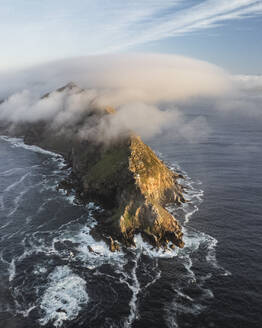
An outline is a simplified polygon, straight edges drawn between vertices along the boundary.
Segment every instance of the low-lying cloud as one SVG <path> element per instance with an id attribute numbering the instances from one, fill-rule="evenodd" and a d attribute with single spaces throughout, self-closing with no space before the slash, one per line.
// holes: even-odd
<path id="1" fill-rule="evenodd" d="M 196 140 L 197 136 L 206 136 L 209 131 L 205 118 L 195 118 L 190 122 L 186 121 L 179 107 L 179 103 L 201 98 L 222 99 L 226 98 L 235 91 L 234 87 L 235 83 L 227 73 L 218 67 L 205 62 L 181 56 L 171 55 L 139 54 L 141 55 L 127 55 L 83 57 L 58 61 L 36 66 L 22 71 L 2 74 L 0 78 L 0 93 L 4 101 L 0 106 L 0 120 L 6 120 L 16 124 L 22 122 L 36 122 L 40 120 L 50 121 L 53 128 L 58 133 L 63 133 L 95 108 L 114 107 L 117 112 L 113 115 L 109 115 L 98 122 L 84 121 L 77 133 L 80 138 L 91 138 L 101 141 L 113 139 L 132 131 L 148 139 L 168 129 L 172 128 L 187 140 L 192 141 Z M 61 92 L 53 91 L 69 82 L 74 81 L 78 87 L 68 88 Z M 52 91 L 48 97 L 41 98 L 42 94 Z"/>

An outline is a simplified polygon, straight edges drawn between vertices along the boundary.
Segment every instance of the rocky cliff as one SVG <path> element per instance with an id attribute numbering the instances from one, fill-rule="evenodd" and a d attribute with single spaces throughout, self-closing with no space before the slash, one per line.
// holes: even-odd
<path id="1" fill-rule="evenodd" d="M 155 154 L 138 136 L 131 135 L 125 139 L 108 147 L 98 149 L 89 145 L 84 145 L 73 148 L 70 157 L 74 173 L 77 175 L 81 185 L 81 196 L 85 199 L 91 199 L 100 202 L 110 210 L 111 215 L 103 218 L 102 225 L 102 230 L 110 233 L 113 237 L 129 246 L 134 244 L 134 235 L 139 232 L 152 244 L 157 247 L 166 246 L 169 242 L 179 247 L 183 247 L 182 235 L 181 229 L 177 221 L 164 207 L 166 204 L 175 203 L 179 204 L 184 201 L 183 193 L 182 187 L 176 182 L 180 175 L 169 170 L 166 166 Z"/>
<path id="2" fill-rule="evenodd" d="M 109 238 L 112 251 L 116 250 L 119 242 L 129 246 L 134 245 L 134 234 L 139 233 L 149 242 L 156 247 L 183 247 L 182 232 L 178 221 L 165 209 L 165 205 L 172 203 L 179 204 L 184 201 L 183 190 L 177 181 L 182 176 L 171 171 L 139 137 L 130 132 L 123 137 L 106 144 L 98 143 L 93 140 L 82 140 L 77 134 L 79 127 L 90 120 L 93 125 L 98 123 L 100 119 L 106 115 L 114 115 L 114 110 L 107 108 L 94 108 L 82 117 L 70 127 L 70 135 L 54 130 L 49 121 L 39 121 L 35 123 L 19 124 L 16 128 L 16 133 L 24 134 L 25 143 L 36 144 L 44 148 L 58 152 L 64 155 L 72 167 L 72 175 L 70 180 L 61 183 L 59 188 L 75 188 L 79 197 L 83 202 L 92 200 L 102 204 L 106 211 L 99 219 L 98 231 Z M 72 91 L 74 85 L 70 84 L 57 90 L 60 92 Z M 43 97 L 49 97 L 48 93 Z"/>

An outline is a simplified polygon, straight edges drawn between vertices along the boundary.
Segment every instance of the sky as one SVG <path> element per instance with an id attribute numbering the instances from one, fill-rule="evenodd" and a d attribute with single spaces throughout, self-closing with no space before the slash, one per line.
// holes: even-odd
<path id="1" fill-rule="evenodd" d="M 148 52 L 184 55 L 213 63 L 235 74 L 262 74 L 262 0 L 112 0 L 1 0 L 0 7 L 0 37 L 1 41 L 0 64 L 0 70 L 8 70 L 14 68 L 33 65 L 44 62 L 71 57 L 103 54 Z"/>

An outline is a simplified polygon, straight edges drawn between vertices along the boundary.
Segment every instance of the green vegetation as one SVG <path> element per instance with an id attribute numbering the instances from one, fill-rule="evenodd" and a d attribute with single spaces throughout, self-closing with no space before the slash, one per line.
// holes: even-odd
<path id="1" fill-rule="evenodd" d="M 96 182 L 94 183 L 98 184 L 104 181 L 108 184 L 117 182 L 114 180 L 120 178 L 116 175 L 123 166 L 128 165 L 128 148 L 124 146 L 121 147 L 115 148 L 106 151 L 95 165 L 91 167 L 90 171 L 88 173 L 87 179 L 89 183 Z"/>

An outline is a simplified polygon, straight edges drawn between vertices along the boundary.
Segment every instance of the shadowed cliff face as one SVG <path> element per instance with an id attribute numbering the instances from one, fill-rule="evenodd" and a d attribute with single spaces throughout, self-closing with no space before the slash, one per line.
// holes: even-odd
<path id="1" fill-rule="evenodd" d="M 80 139 L 78 132 L 84 126 L 99 125 L 101 119 L 114 114 L 114 110 L 110 108 L 91 108 L 70 126 L 68 122 L 66 131 L 71 130 L 69 135 L 62 130 L 56 130 L 50 121 L 40 121 L 36 123 L 19 124 L 11 128 L 15 133 L 23 135 L 26 143 L 35 144 L 47 149 L 61 153 L 67 158 L 72 167 L 73 179 L 68 182 L 64 182 L 59 186 L 65 188 L 74 187 L 82 200 L 87 201 L 94 200 L 102 204 L 107 210 L 106 214 L 99 219 L 98 231 L 104 235 L 110 236 L 110 242 L 111 250 L 117 250 L 118 246 L 117 241 L 129 246 L 134 245 L 134 235 L 139 232 L 148 242 L 157 247 L 183 247 L 182 232 L 178 222 L 165 208 L 165 204 L 184 202 L 183 191 L 177 180 L 180 176 L 169 169 L 141 139 L 130 132 L 106 143 L 96 142 L 93 135 L 91 140 Z M 59 92 L 71 91 L 76 87 L 71 83 L 66 86 L 57 90 Z M 48 93 L 43 97 L 49 97 Z"/>

